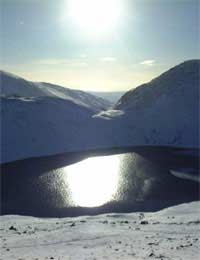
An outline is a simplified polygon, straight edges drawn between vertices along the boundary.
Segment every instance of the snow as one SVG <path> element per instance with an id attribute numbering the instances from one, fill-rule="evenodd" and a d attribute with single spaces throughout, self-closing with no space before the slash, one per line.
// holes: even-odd
<path id="1" fill-rule="evenodd" d="M 196 175 L 193 174 L 194 169 L 191 169 L 187 168 L 185 169 L 180 169 L 177 171 L 178 170 L 174 171 L 176 170 L 170 170 L 171 174 L 177 177 L 191 180 L 195 181 L 200 182 L 200 176 Z"/>
<path id="2" fill-rule="evenodd" d="M 39 97 L 28 99 L 28 102 L 21 98 L 1 98 L 1 108 L 2 124 L 1 128 L 2 140 L 2 161 L 11 161 L 16 159 L 45 154 L 59 152 L 63 152 L 67 149 L 78 146 L 78 137 L 80 134 L 81 125 L 87 124 L 93 113 L 92 111 L 83 106 L 77 106 L 74 102 L 48 97 Z"/>
<path id="3" fill-rule="evenodd" d="M 128 92 L 121 98 L 115 108 L 115 109 L 124 111 L 124 121 L 129 122 L 129 127 L 133 129 L 135 125 L 139 126 L 144 136 L 146 144 L 153 145 L 159 144 L 166 145 L 199 147 L 199 104 L 200 82 L 199 72 L 200 70 L 200 60 L 192 60 L 183 63 L 175 67 L 164 73 L 150 82 Z"/>
<path id="4" fill-rule="evenodd" d="M 48 91 L 48 93 L 56 96 L 57 97 L 63 98 L 72 101 L 78 105 L 82 105 L 87 107 L 91 109 L 96 112 L 101 111 L 99 110 L 104 110 L 111 106 L 111 103 L 108 101 L 103 99 L 103 98 L 95 96 L 96 95 L 89 94 L 86 92 L 78 90 L 74 90 L 51 84 L 47 83 L 40 83 L 40 86 L 43 90 L 44 86 Z"/>
<path id="5" fill-rule="evenodd" d="M 159 212 L 151 213 L 143 213 L 115 214 L 115 213 L 93 216 L 84 216 L 73 218 L 41 219 L 23 216 L 0 216 L 1 230 L 1 259 L 7 260 L 10 259 L 39 259 L 55 259 L 60 260 L 64 259 L 77 260 L 88 259 L 92 260 L 96 259 L 119 259 L 123 260 L 135 259 L 139 260 L 144 259 L 152 259 L 195 260 L 199 259 L 200 245 L 199 241 L 200 233 L 200 202 L 194 202 L 165 209 Z"/>
<path id="6" fill-rule="evenodd" d="M 100 99 L 82 91 L 71 90 L 58 86 L 46 83 L 36 83 L 17 78 L 3 72 L 0 74 L 1 80 L 1 107 L 2 153 L 0 157 L 0 163 L 12 161 L 31 157 L 75 151 L 79 151 L 102 148 L 133 146 L 145 145 L 199 148 L 199 90 L 200 92 L 199 76 L 200 60 L 194 60 L 185 62 L 171 69 L 152 81 L 126 93 L 119 101 L 115 107 L 106 110 L 106 103 Z"/>
<path id="7" fill-rule="evenodd" d="M 105 109 L 111 105 L 110 102 L 80 90 L 74 90 L 56 85 L 48 83 L 36 82 L 32 82 L 16 76 L 10 73 L 0 71 L 0 80 L 1 78 L 0 92 L 1 96 L 7 97 L 11 96 L 20 97 L 25 97 L 29 98 L 34 97 L 53 97 L 63 99 L 74 102 L 75 104 L 86 107 L 90 109 L 95 112 L 97 112 Z"/>
<path id="8" fill-rule="evenodd" d="M 99 118 L 106 119 L 110 119 L 114 118 L 119 117 L 122 115 L 124 115 L 124 111 L 120 110 L 113 109 L 109 109 L 105 111 L 102 111 L 99 113 L 93 116 L 93 118 Z"/>

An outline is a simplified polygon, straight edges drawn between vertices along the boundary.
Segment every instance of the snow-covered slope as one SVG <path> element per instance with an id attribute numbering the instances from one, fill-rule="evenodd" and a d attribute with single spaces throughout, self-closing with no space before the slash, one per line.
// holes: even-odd
<path id="1" fill-rule="evenodd" d="M 75 150 L 84 146 L 84 140 L 88 140 L 88 136 L 90 132 L 83 135 L 85 127 L 91 124 L 92 115 L 110 106 L 109 102 L 82 91 L 69 89 L 47 83 L 37 83 L 29 81 L 6 72 L 0 72 L 0 90 L 1 120 L 1 149 L 0 162 L 7 162 L 28 157 L 45 155 Z"/>
<path id="2" fill-rule="evenodd" d="M 104 110 L 110 106 L 110 102 L 98 97 L 97 97 L 86 92 L 78 90 L 74 90 L 60 86 L 48 83 L 36 82 L 32 82 L 16 76 L 12 74 L 6 72 L 0 71 L 0 92 L 1 96 L 29 97 L 39 97 L 46 96 L 60 98 L 71 101 L 78 105 L 84 106 L 96 112 Z"/>
<path id="3" fill-rule="evenodd" d="M 2 136 L 1 145 L 1 161 L 4 162 L 30 157 L 56 153 L 68 151 L 70 149 L 76 148 L 79 139 L 81 135 L 81 129 L 88 124 L 93 114 L 93 111 L 84 106 L 78 105 L 71 101 L 63 99 L 50 97 L 35 97 L 29 98 L 9 97 L 1 97 L 1 138 Z"/>
<path id="4" fill-rule="evenodd" d="M 143 108 L 150 108 L 160 99 L 164 99 L 161 101 L 169 102 L 169 99 L 175 101 L 177 107 L 181 103 L 185 103 L 190 102 L 190 104 L 194 102 L 197 106 L 198 100 L 199 86 L 200 60 L 191 60 L 182 63 L 179 65 L 172 68 L 159 76 L 148 83 L 142 85 L 124 94 L 118 102 L 116 106 L 117 109 L 135 110 Z"/>
<path id="5" fill-rule="evenodd" d="M 200 60 L 192 60 L 183 63 L 175 67 L 164 73 L 150 82 L 128 92 L 123 96 L 116 105 L 114 110 L 107 111 L 99 114 L 98 117 L 115 121 L 116 127 L 120 124 L 124 131 L 120 133 L 120 139 L 128 145 L 131 144 L 163 145 L 186 146 L 199 147 L 199 110 L 200 76 Z"/>
<path id="6" fill-rule="evenodd" d="M 200 202 L 191 202 L 193 203 L 184 204 L 153 213 L 110 214 L 95 216 L 85 216 L 74 218 L 52 219 L 41 219 L 29 217 L 17 216 L 0 216 L 1 240 L 1 258 L 5 260 L 22 259 L 57 259 L 62 260 L 67 259 L 76 260 L 89 259 L 87 260 L 102 259 L 117 259 L 126 260 L 135 259 L 139 260 L 144 259 L 166 259 L 195 260 L 199 259 L 200 245 L 199 241 L 200 233 Z"/>

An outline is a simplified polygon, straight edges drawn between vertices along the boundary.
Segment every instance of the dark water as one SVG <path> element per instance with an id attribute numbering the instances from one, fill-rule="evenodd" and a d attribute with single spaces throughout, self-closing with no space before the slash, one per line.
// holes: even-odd
<path id="1" fill-rule="evenodd" d="M 199 182 L 197 181 L 199 172 L 199 159 L 197 150 L 186 150 L 159 148 L 139 148 L 131 152 L 123 153 L 103 156 L 104 152 L 99 156 L 92 157 L 82 160 L 88 154 L 68 154 L 24 160 L 2 165 L 1 176 L 1 214 L 19 214 L 46 217 L 52 217 L 75 216 L 85 214 L 95 214 L 109 212 L 155 211 L 170 206 L 199 199 Z M 174 175 L 169 171 L 174 170 Z M 178 171 L 178 177 L 174 176 Z"/>

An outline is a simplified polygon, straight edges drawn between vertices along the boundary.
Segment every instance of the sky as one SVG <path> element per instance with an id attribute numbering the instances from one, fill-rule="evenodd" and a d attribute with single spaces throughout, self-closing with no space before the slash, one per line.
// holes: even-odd
<path id="1" fill-rule="evenodd" d="M 0 69 L 16 74 L 30 80 L 49 82 L 76 89 L 99 91 L 124 91 L 135 87 L 150 80 L 170 68 L 186 60 L 199 58 L 200 51 L 199 46 L 200 0 L 55 0 L 0 0 L 1 14 L 0 47 Z"/>

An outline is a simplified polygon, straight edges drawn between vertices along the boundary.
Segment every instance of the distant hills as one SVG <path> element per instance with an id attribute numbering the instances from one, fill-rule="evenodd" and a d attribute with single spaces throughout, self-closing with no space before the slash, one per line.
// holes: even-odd
<path id="1" fill-rule="evenodd" d="M 119 99 L 125 94 L 125 91 L 121 91 L 107 92 L 100 92 L 90 91 L 88 92 L 94 95 L 102 98 L 109 101 L 110 102 L 112 103 L 110 104 L 116 104 Z"/>

